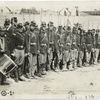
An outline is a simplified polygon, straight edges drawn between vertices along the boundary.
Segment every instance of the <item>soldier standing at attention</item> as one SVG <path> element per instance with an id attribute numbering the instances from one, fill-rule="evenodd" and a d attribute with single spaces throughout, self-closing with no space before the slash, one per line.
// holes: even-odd
<path id="1" fill-rule="evenodd" d="M 17 68 L 17 66 L 14 62 L 10 57 L 6 55 L 7 51 L 6 53 L 5 51 L 7 47 L 5 47 L 5 43 L 7 46 L 7 42 L 6 44 L 4 37 L 5 38 L 6 31 L 5 27 L 4 29 L 0 29 L 0 72 L 1 70 L 0 75 L 0 84 L 3 85 L 9 85 L 9 84 L 6 79 L 10 76 L 11 72 L 16 68 Z"/>
<path id="2" fill-rule="evenodd" d="M 57 47 L 58 51 L 57 53 L 58 57 L 58 61 L 59 69 L 62 70 L 63 64 L 63 42 L 62 38 L 63 34 L 64 31 L 62 26 L 59 26 L 56 34 L 57 36 L 57 45 L 58 49 Z"/>
<path id="3" fill-rule="evenodd" d="M 30 51 L 29 58 L 30 72 L 30 74 L 31 78 L 35 78 L 35 74 L 37 71 L 37 60 L 38 46 L 38 40 L 39 42 L 38 37 L 39 32 L 37 27 L 35 23 L 35 25 L 31 23 L 30 26 L 30 47 L 29 45 L 30 50 L 28 51 Z"/>
<path id="4" fill-rule="evenodd" d="M 15 37 L 15 47 L 13 53 L 15 57 L 15 60 L 14 60 L 17 65 L 18 65 L 18 70 L 17 68 L 18 72 L 18 76 L 19 80 L 24 81 L 27 79 L 23 76 L 24 70 L 24 61 L 25 53 L 24 48 L 25 50 L 24 44 L 25 46 L 24 42 L 25 44 L 25 38 L 23 28 L 22 23 L 19 23 L 17 26 L 15 33 L 16 34 Z"/>
<path id="5" fill-rule="evenodd" d="M 12 60 L 15 60 L 15 54 L 14 56 L 13 52 L 15 48 L 15 40 L 16 42 L 15 38 L 16 34 L 15 33 L 17 25 L 18 19 L 17 21 L 17 17 L 12 17 L 10 23 L 9 27 L 7 24 L 6 26 L 6 21 L 4 25 L 6 29 L 6 43 L 7 55 L 11 57 Z M 16 82 L 18 82 L 18 73 L 16 69 L 11 73 L 11 77 L 15 79 Z M 7 21 L 8 21 L 8 20 L 7 19 Z M 8 25 L 8 22 L 7 23 Z"/>
<path id="6" fill-rule="evenodd" d="M 77 42 L 76 39 L 77 41 L 77 36 L 78 32 L 77 27 L 73 27 L 72 34 L 72 42 L 71 49 L 72 53 L 71 51 L 72 58 L 71 56 L 72 60 L 72 67 L 75 69 L 77 66 L 78 52 Z"/>
<path id="7" fill-rule="evenodd" d="M 99 55 L 100 51 L 100 30 L 98 29 L 96 30 L 95 39 L 95 51 L 96 55 L 95 53 L 95 59 L 94 63 L 97 64 L 98 62 Z"/>
<path id="8" fill-rule="evenodd" d="M 87 64 L 91 64 L 91 56 L 93 45 L 93 39 L 92 35 L 91 30 L 88 30 L 87 34 L 86 32 L 86 42 L 85 40 L 86 45 L 87 53 L 86 51 Z"/>
<path id="9" fill-rule="evenodd" d="M 30 47 L 30 23 L 29 22 L 25 22 L 24 26 L 25 40 L 25 57 L 24 70 L 24 74 L 26 78 L 30 78 L 29 69 L 30 69 L 29 62 L 29 58 L 28 60 L 30 49 L 29 51 Z"/>
<path id="10" fill-rule="evenodd" d="M 94 64 L 95 60 L 96 52 L 95 43 L 96 39 L 95 41 L 95 36 L 96 32 L 95 29 L 93 29 L 91 30 L 92 40 L 92 48 L 91 55 L 90 64 Z"/>
<path id="11" fill-rule="evenodd" d="M 71 51 L 72 39 L 71 27 L 68 26 L 65 30 L 63 36 L 63 58 L 64 66 L 63 70 L 65 70 L 67 67 L 68 71 L 70 69 L 71 61 L 70 62 L 71 58 L 70 60 L 71 55 Z"/>
<path id="12" fill-rule="evenodd" d="M 81 49 L 83 53 L 82 65 L 85 66 L 86 66 L 86 45 L 85 40 L 86 42 L 85 38 L 86 40 L 86 34 L 85 30 L 82 29 L 81 40 Z"/>
<path id="13" fill-rule="evenodd" d="M 39 49 L 40 48 L 39 61 L 40 67 L 40 71 L 41 75 L 46 75 L 45 71 L 46 71 L 47 55 L 47 51 L 48 41 L 46 30 L 44 28 L 40 28 L 39 39 L 39 47 L 40 45 Z"/>
<path id="14" fill-rule="evenodd" d="M 49 64 L 49 68 L 52 68 L 50 69 L 55 71 L 54 64 L 55 52 L 54 53 L 55 49 L 55 29 L 53 23 L 54 22 L 50 22 L 49 21 L 47 30 L 48 42 L 48 52 Z"/>
<path id="15" fill-rule="evenodd" d="M 78 67 L 82 67 L 84 54 L 84 46 L 85 40 L 84 39 L 83 30 L 80 28 L 78 28 L 77 38 L 77 42 L 78 52 L 78 56 L 77 61 L 78 59 L 77 63 Z"/>

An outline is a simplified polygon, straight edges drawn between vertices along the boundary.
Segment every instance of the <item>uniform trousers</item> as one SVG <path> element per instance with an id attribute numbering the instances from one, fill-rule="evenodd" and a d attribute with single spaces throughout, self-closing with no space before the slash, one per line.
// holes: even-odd
<path id="1" fill-rule="evenodd" d="M 72 51 L 71 49 L 71 60 L 72 66 L 74 69 L 77 65 L 78 54 L 78 50 L 77 49 L 73 49 Z"/>
<path id="2" fill-rule="evenodd" d="M 18 75 L 19 77 L 23 75 L 24 71 L 24 55 L 25 57 L 24 53 L 24 49 L 19 50 L 21 49 L 15 49 L 14 52 L 15 58 L 15 62 L 18 66 L 17 72 L 18 70 Z"/>
<path id="3" fill-rule="evenodd" d="M 89 65 L 91 61 L 91 59 L 92 55 L 91 57 L 92 51 L 92 45 L 91 44 L 87 44 L 86 49 L 86 61 Z"/>
<path id="4" fill-rule="evenodd" d="M 29 70 L 30 76 L 34 76 L 35 71 L 37 71 L 37 55 L 35 54 L 30 53 L 29 56 L 29 64 L 30 66 Z"/>
<path id="5" fill-rule="evenodd" d="M 80 50 L 78 52 L 78 59 L 77 63 L 78 67 L 82 67 L 84 54 L 84 51 Z"/>
<path id="6" fill-rule="evenodd" d="M 95 65 L 98 61 L 99 53 L 99 49 L 97 48 L 95 48 Z"/>
<path id="7" fill-rule="evenodd" d="M 70 63 L 68 65 L 68 61 L 69 63 L 70 61 L 71 55 L 71 51 L 67 50 L 64 50 L 63 55 L 63 60 L 64 68 L 62 69 L 67 69 L 65 68 L 69 69 L 69 67 Z"/>
<path id="8" fill-rule="evenodd" d="M 53 52 L 52 48 L 49 48 L 48 53 L 48 64 L 49 70 L 51 65 L 52 64 L 53 56 Z"/>
<path id="9" fill-rule="evenodd" d="M 40 53 L 39 58 L 40 70 L 41 73 L 46 70 L 46 66 L 47 58 L 47 54 L 45 53 Z"/>
<path id="10" fill-rule="evenodd" d="M 71 56 L 71 52 L 68 50 L 64 50 L 63 55 L 63 61 L 65 65 L 68 61 L 69 61 Z"/>

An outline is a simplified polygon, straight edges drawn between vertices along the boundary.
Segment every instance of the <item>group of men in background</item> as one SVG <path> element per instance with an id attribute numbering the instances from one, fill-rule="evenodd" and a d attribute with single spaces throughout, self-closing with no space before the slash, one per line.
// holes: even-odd
<path id="1" fill-rule="evenodd" d="M 69 26 L 63 26 L 61 25 L 57 27 L 55 27 L 53 22 L 49 22 L 47 25 L 46 22 L 41 22 L 41 24 L 39 28 L 35 21 L 31 21 L 31 22 L 26 21 L 24 24 L 20 23 L 18 23 L 17 17 L 13 17 L 13 18 L 5 20 L 4 27 L 0 29 L 0 36 L 5 38 L 5 50 L 2 50 L 2 47 L 0 47 L 0 66 L 2 65 L 2 61 L 3 61 L 3 67 L 10 66 L 12 66 L 10 64 L 6 65 L 4 63 L 6 63 L 2 58 L 1 54 L 2 55 L 6 54 L 9 58 L 16 66 L 7 76 L 13 78 L 16 82 L 21 81 L 26 81 L 26 79 L 33 79 L 37 77 L 41 77 L 44 75 L 46 75 L 47 71 L 51 70 L 57 72 L 55 71 L 62 70 L 75 70 L 76 68 L 90 65 L 99 63 L 100 57 L 100 30 L 98 29 L 92 29 L 87 31 L 82 28 L 80 24 L 76 23 L 78 24 L 73 25 L 73 27 Z M 3 77 L 3 74 L 1 74 L 1 84 L 7 84 L 6 81 L 6 77 Z"/>

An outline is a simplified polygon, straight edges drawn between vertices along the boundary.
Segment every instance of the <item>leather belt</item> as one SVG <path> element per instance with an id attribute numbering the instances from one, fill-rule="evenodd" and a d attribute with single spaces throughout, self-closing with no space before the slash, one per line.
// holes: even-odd
<path id="1" fill-rule="evenodd" d="M 46 46 L 46 44 L 41 44 L 41 46 Z"/>
<path id="2" fill-rule="evenodd" d="M 21 49 L 20 50 L 24 49 L 24 46 L 23 45 L 19 45 L 15 48 L 17 49 Z"/>
<path id="3" fill-rule="evenodd" d="M 36 43 L 30 43 L 30 45 L 36 45 Z"/>

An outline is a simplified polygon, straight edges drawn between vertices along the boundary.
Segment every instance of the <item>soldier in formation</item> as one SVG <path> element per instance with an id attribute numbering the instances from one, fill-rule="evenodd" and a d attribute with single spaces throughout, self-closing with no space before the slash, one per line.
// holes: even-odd
<path id="1" fill-rule="evenodd" d="M 6 69 L 6 65 L 2 66 L 2 70 L 4 68 L 6 71 L 6 73 L 9 72 L 9 77 L 13 78 L 16 82 L 21 81 L 25 81 L 39 77 L 42 77 L 47 74 L 48 71 L 53 70 L 51 71 L 55 71 L 62 70 L 60 71 L 69 70 L 74 70 L 80 67 L 91 65 L 99 63 L 100 59 L 100 29 L 84 30 L 80 24 L 75 24 L 73 27 L 69 26 L 64 26 L 64 27 L 61 25 L 57 27 L 55 27 L 53 22 L 50 21 L 48 24 L 45 22 L 41 22 L 40 29 L 34 20 L 30 22 L 26 21 L 24 24 L 20 23 L 18 23 L 18 21 L 17 17 L 14 17 L 10 19 L 6 19 L 4 23 L 4 27 L 0 29 L 0 37 L 3 37 L 5 41 L 5 49 L 4 53 L 2 53 L 2 49 L 0 49 L 0 60 L 1 58 L 0 66 L 2 63 L 2 59 L 1 59 L 4 55 L 2 54 L 6 54 L 6 58 L 9 58 L 11 62 L 12 62 L 14 66 L 18 66 L 16 67 L 10 67 L 8 71 L 8 66 Z M 1 70 L 0 69 L 1 75 L 2 73 L 0 80 L 1 78 L 2 84 L 5 83 L 6 78 L 3 71 Z M 12 66 L 12 64 L 9 64 L 9 66 Z M 1 41 L 0 43 L 0 44 L 2 48 Z M 3 78 L 4 80 L 3 82 L 2 80 Z"/>

